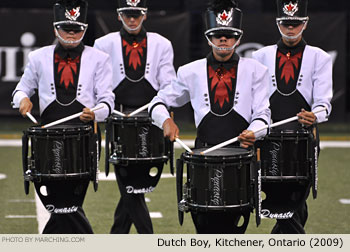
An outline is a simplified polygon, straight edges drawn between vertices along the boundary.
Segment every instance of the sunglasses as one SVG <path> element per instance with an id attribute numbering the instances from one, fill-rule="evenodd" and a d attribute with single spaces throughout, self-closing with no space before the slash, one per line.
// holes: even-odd
<path id="1" fill-rule="evenodd" d="M 58 29 L 64 30 L 63 31 L 68 33 L 71 32 L 78 33 L 84 31 L 84 27 L 83 26 L 75 25 L 59 25 L 55 27 Z"/>
<path id="2" fill-rule="evenodd" d="M 123 11 L 121 14 L 127 18 L 136 18 L 134 19 L 141 17 L 143 15 L 142 11 L 138 10 L 126 10 L 128 11 Z"/>
<path id="3" fill-rule="evenodd" d="M 281 20 L 283 21 L 279 21 L 279 24 L 285 27 L 290 27 L 288 26 L 297 27 L 305 23 L 305 21 L 293 20 L 294 21 L 286 20 Z"/>
<path id="4" fill-rule="evenodd" d="M 232 39 L 233 38 L 238 39 L 239 37 L 240 36 L 236 35 L 228 33 L 229 34 L 222 33 L 222 34 L 221 33 L 217 34 L 214 34 L 211 36 L 217 39 L 221 39 L 220 38 L 224 37 L 228 39 Z"/>

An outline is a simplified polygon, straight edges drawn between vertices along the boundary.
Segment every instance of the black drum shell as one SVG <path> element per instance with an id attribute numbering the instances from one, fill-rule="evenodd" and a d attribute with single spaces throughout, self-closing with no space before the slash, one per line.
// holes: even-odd
<path id="1" fill-rule="evenodd" d="M 31 180 L 35 182 L 50 180 L 60 180 L 90 178 L 95 171 L 93 171 L 91 147 L 92 135 L 92 127 L 89 125 L 61 125 L 45 129 L 38 127 L 31 127 L 26 132 L 31 144 L 31 156 L 29 160 Z"/>
<path id="2" fill-rule="evenodd" d="M 260 148 L 261 158 L 261 170 L 262 182 L 276 182 L 287 181 L 310 180 L 310 160 L 309 145 L 311 141 L 312 134 L 307 130 L 300 130 L 296 131 L 290 130 L 286 130 L 282 131 L 272 131 L 262 140 L 257 141 L 254 148 Z"/>
<path id="3" fill-rule="evenodd" d="M 113 115 L 108 118 L 108 123 L 112 125 L 111 129 L 112 129 L 111 139 L 112 143 L 111 148 L 113 153 L 110 158 L 109 161 L 114 164 L 142 163 L 157 162 L 161 161 L 165 162 L 168 158 L 166 155 L 165 141 L 162 130 L 152 124 L 152 119 L 147 116 L 124 117 Z"/>
<path id="4" fill-rule="evenodd" d="M 223 148 L 204 155 L 199 154 L 206 148 L 200 149 L 195 149 L 193 155 L 187 152 L 183 154 L 182 158 L 187 165 L 187 174 L 186 193 L 187 197 L 185 200 L 189 208 L 193 210 L 206 211 L 225 211 L 249 208 L 251 207 L 253 194 L 251 175 L 251 163 L 253 156 L 253 151 L 238 147 L 234 148 Z"/>

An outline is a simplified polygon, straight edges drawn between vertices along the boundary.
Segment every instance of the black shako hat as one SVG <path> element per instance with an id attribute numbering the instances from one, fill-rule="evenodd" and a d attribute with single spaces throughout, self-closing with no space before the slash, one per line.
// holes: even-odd
<path id="1" fill-rule="evenodd" d="M 127 10 L 138 10 L 146 12 L 147 10 L 147 5 L 146 7 L 147 1 L 145 0 L 117 0 L 117 2 L 118 6 L 117 11 L 121 12 Z"/>
<path id="2" fill-rule="evenodd" d="M 84 0 L 58 0 L 53 7 L 54 11 L 54 23 L 55 27 L 74 27 L 78 30 L 82 30 L 87 27 L 87 19 L 88 3 Z"/>
<path id="3" fill-rule="evenodd" d="M 240 36 L 243 32 L 241 28 L 242 26 L 242 17 L 243 15 L 241 10 L 237 8 L 237 3 L 233 0 L 214 0 L 211 5 L 205 13 L 206 29 L 205 35 L 210 36 L 215 34 L 224 33 L 231 33 L 236 36 Z"/>
<path id="4" fill-rule="evenodd" d="M 308 20 L 307 10 L 308 0 L 277 0 L 277 21 L 288 20 L 295 20 L 304 21 Z"/>

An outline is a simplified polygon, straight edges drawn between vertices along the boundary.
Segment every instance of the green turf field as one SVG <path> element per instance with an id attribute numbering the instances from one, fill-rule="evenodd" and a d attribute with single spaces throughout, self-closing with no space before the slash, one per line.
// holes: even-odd
<path id="1" fill-rule="evenodd" d="M 342 148 L 328 148 L 321 151 L 319 163 L 319 194 L 316 200 L 308 199 L 309 218 L 306 228 L 306 233 L 335 233 L 350 234 L 350 204 L 340 204 L 339 199 L 350 199 L 350 185 L 348 181 L 350 177 L 350 149 Z M 0 180 L 0 233 L 37 233 L 38 229 L 36 217 L 36 209 L 32 184 L 28 196 L 24 195 L 21 162 L 21 147 L 0 147 L 0 174 L 6 174 L 7 178 Z M 162 212 L 163 218 L 152 219 L 155 233 L 196 233 L 190 215 L 186 213 L 183 227 L 178 224 L 176 200 L 176 193 L 175 178 L 162 178 L 155 191 L 146 195 L 150 200 L 148 204 L 150 212 Z M 99 190 L 95 193 L 90 185 L 85 201 L 84 208 L 95 233 L 108 233 L 113 222 L 113 215 L 119 196 L 116 181 L 100 181 Z M 257 228 L 254 221 L 253 215 L 246 233 L 269 233 L 275 221 L 268 219 L 263 219 L 261 225 Z M 8 218 L 8 216 L 25 215 L 31 218 Z M 104 167 L 103 156 L 101 157 L 100 168 Z M 164 167 L 164 173 L 169 173 L 169 167 Z M 136 233 L 136 228 L 132 227 L 131 233 Z M 180 151 L 177 151 L 176 156 L 180 156 Z"/>

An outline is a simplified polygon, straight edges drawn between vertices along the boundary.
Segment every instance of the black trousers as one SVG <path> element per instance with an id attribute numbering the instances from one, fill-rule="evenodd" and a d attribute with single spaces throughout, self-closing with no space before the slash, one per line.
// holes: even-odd
<path id="1" fill-rule="evenodd" d="M 293 216 L 289 219 L 278 219 L 277 222 L 273 228 L 271 232 L 273 234 L 305 234 L 305 232 L 304 227 L 308 217 L 307 203 L 304 201 L 299 208 L 295 211 Z"/>
<path id="2" fill-rule="evenodd" d="M 77 212 L 68 214 L 56 214 L 52 213 L 48 222 L 43 230 L 43 234 L 93 234 L 92 228 L 82 208 L 78 206 Z"/>
<path id="3" fill-rule="evenodd" d="M 83 180 L 50 181 L 39 183 L 35 183 L 36 190 L 43 204 L 48 210 L 56 208 L 63 210 L 66 208 L 77 208 L 75 212 L 71 213 L 56 213 L 52 210 L 50 218 L 43 231 L 43 234 L 92 234 L 93 232 L 92 228 L 86 216 L 82 207 L 83 203 L 90 181 L 88 178 Z M 41 186 L 46 186 L 48 195 L 46 196 L 42 195 L 40 191 Z"/>
<path id="4" fill-rule="evenodd" d="M 245 233 L 247 227 L 249 222 L 250 212 L 241 213 L 239 212 L 226 212 L 191 212 L 191 215 L 198 234 L 241 234 Z M 244 218 L 244 222 L 240 227 L 238 225 L 240 218 Z"/>
<path id="5" fill-rule="evenodd" d="M 145 200 L 144 194 L 131 194 L 126 192 L 125 186 L 122 182 L 117 172 L 116 171 L 116 175 L 121 197 L 115 211 L 114 218 L 114 223 L 111 229 L 110 234 L 128 234 L 130 231 L 131 225 L 134 224 L 138 233 L 143 234 L 153 234 L 153 228 L 150 216 Z"/>

